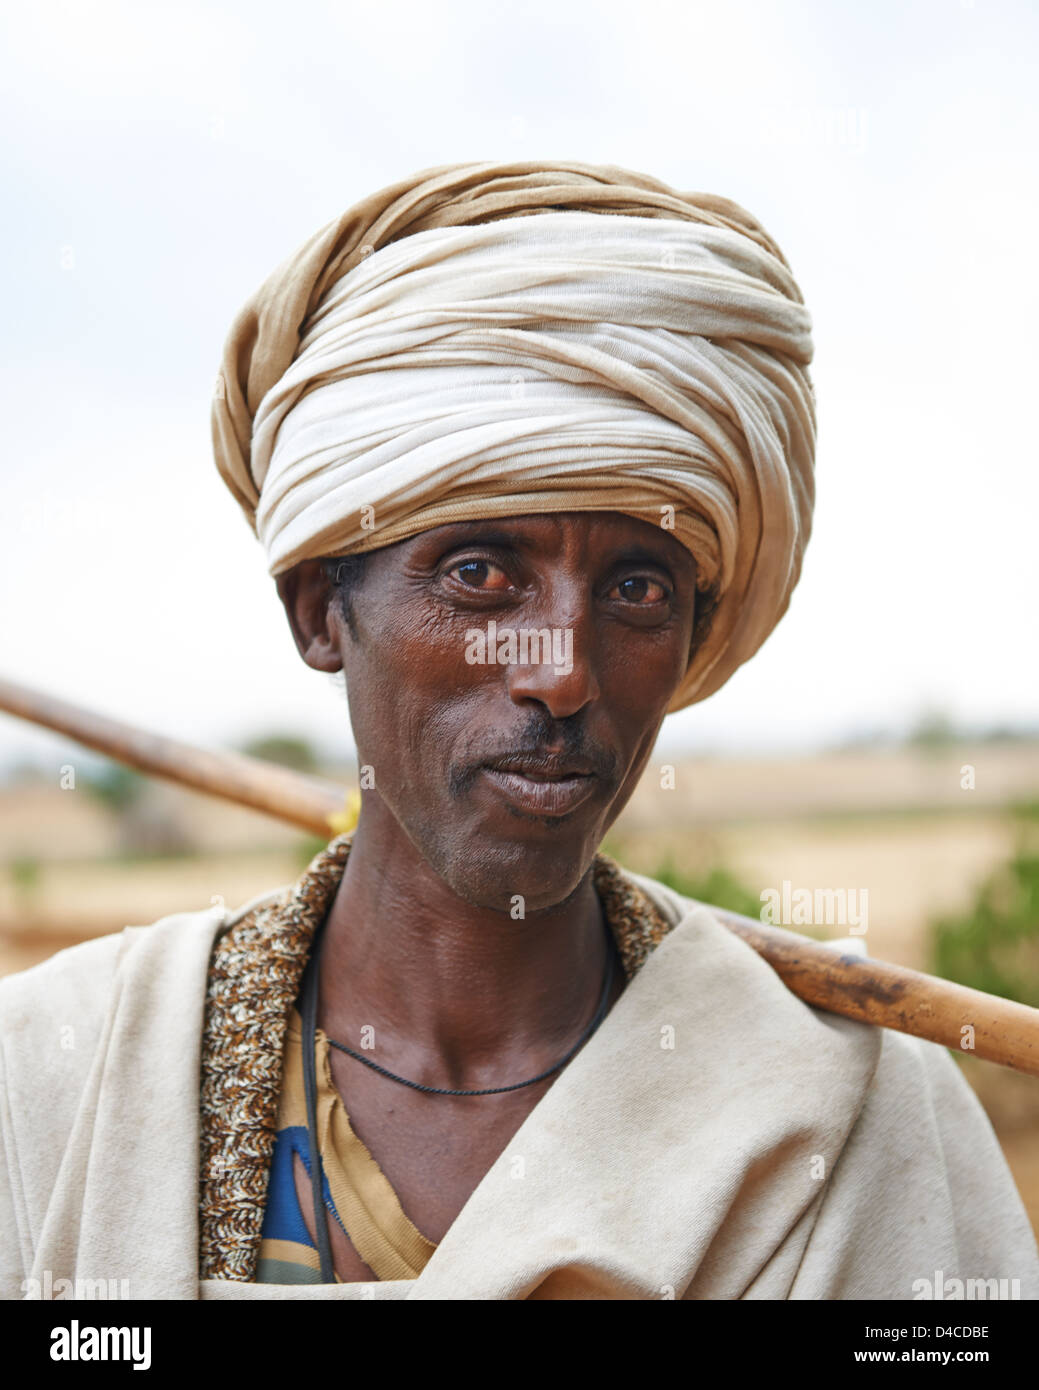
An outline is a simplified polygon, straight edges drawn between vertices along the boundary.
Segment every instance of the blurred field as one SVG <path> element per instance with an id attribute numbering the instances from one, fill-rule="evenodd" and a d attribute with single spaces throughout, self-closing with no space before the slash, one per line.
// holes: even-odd
<path id="1" fill-rule="evenodd" d="M 929 923 L 935 914 L 967 910 L 984 878 L 1013 854 L 1021 834 L 1013 806 L 1039 802 L 1039 744 L 1015 742 L 923 749 L 868 750 L 798 759 L 690 759 L 675 764 L 672 773 L 655 760 L 603 848 L 634 870 L 657 875 L 667 864 L 693 879 L 723 868 L 756 901 L 761 890 L 783 885 L 868 890 L 867 950 L 872 956 L 931 970 Z M 155 783 L 123 814 L 84 791 L 28 783 L 0 790 L 0 974 L 26 968 L 69 944 L 175 911 L 209 906 L 218 894 L 231 907 L 295 878 L 314 849 L 310 839 L 264 817 Z M 1037 1232 L 1039 1228 L 1039 1081 L 968 1057 L 957 1057 L 994 1124 Z M 973 770 L 974 789 L 962 786 L 967 765 Z"/>

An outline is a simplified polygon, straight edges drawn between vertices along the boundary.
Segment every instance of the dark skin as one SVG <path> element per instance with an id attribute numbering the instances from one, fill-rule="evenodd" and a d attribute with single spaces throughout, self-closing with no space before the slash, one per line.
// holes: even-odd
<path id="1" fill-rule="evenodd" d="M 549 1068 L 575 1044 L 594 1016 L 608 962 L 606 928 L 591 872 L 596 850 L 638 784 L 674 692 L 687 668 L 695 614 L 695 563 L 668 531 L 614 512 L 513 517 L 448 525 L 374 552 L 352 604 L 354 633 L 341 615 L 319 561 L 305 561 L 277 581 L 299 652 L 311 668 L 345 673 L 359 762 L 374 769 L 375 788 L 366 790 L 348 864 L 326 922 L 317 1026 L 358 1052 L 364 1026 L 374 1027 L 373 1061 L 420 1084 L 460 1090 L 510 1085 Z M 384 1172 L 409 1218 L 428 1239 L 438 1244 L 482 1178 L 555 1079 L 497 1096 L 451 1097 L 413 1092 L 332 1048 L 330 1072 L 355 1130 Z M 572 666 L 466 663 L 467 632 L 493 620 L 501 628 L 573 629 Z M 329 1223 L 337 1275 L 347 1281 L 375 1279 L 335 1223 Z M 301 1209 L 313 1237 L 310 1182 L 296 1165 Z M 611 985 L 611 1003 L 624 988 L 618 965 Z"/>

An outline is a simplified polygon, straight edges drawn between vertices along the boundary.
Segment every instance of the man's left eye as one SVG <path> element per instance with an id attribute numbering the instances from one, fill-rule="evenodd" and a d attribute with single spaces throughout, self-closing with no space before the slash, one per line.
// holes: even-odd
<path id="1" fill-rule="evenodd" d="M 484 591 L 494 591 L 507 589 L 510 585 L 508 577 L 499 567 L 483 560 L 470 560 L 454 566 L 449 573 L 458 576 L 461 582 L 469 587 L 480 589 Z"/>
<path id="2" fill-rule="evenodd" d="M 612 592 L 618 594 L 627 602 L 643 606 L 662 601 L 667 598 L 667 592 L 660 583 L 645 577 L 633 577 L 620 582 Z"/>

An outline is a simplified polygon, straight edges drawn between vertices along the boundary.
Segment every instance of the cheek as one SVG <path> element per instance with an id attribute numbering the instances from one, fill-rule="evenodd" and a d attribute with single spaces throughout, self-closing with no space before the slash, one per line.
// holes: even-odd
<path id="1" fill-rule="evenodd" d="M 605 704 L 628 720 L 643 724 L 662 716 L 688 667 L 689 639 L 687 632 L 670 629 L 663 632 L 613 632 L 600 649 L 599 680 Z"/>
<path id="2" fill-rule="evenodd" d="M 378 761 L 393 770 L 392 778 L 406 777 L 406 764 L 421 765 L 448 757 L 457 733 L 469 717 L 468 705 L 476 680 L 473 667 L 466 664 L 463 626 L 443 621 L 442 615 L 413 603 L 385 604 L 378 614 L 366 615 L 359 642 L 347 642 L 342 653 L 353 730 L 360 754 L 373 766 L 379 783 Z"/>

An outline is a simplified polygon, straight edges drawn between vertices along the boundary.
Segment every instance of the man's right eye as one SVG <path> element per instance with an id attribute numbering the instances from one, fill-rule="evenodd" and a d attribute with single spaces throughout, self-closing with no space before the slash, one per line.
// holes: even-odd
<path id="1" fill-rule="evenodd" d="M 467 586 L 486 592 L 504 591 L 511 587 L 509 578 L 501 568 L 486 560 L 473 559 L 462 562 L 452 567 L 448 573 L 459 578 L 460 582 Z"/>

